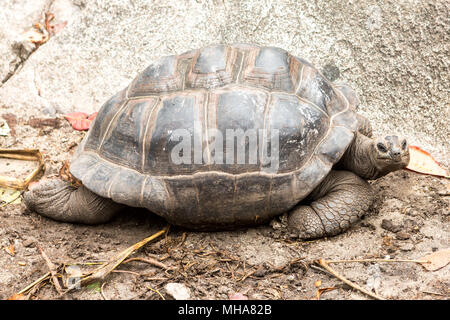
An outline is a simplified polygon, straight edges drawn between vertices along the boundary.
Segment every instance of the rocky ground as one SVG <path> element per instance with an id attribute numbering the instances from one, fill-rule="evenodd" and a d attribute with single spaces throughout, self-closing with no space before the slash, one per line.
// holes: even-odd
<path id="1" fill-rule="evenodd" d="M 351 84 L 362 98 L 358 111 L 370 119 L 377 134 L 394 130 L 408 137 L 410 142 L 431 152 L 447 168 L 449 144 L 448 107 L 449 1 L 386 1 L 382 6 L 375 0 L 353 1 L 189 1 L 167 0 L 163 1 L 5 0 L 0 5 L 0 75 L 0 127 L 6 120 L 11 130 L 6 136 L 0 135 L 0 149 L 36 148 L 41 150 L 46 166 L 46 175 L 58 173 L 64 161 L 68 160 L 85 133 L 76 131 L 62 118 L 62 114 L 73 111 L 94 112 L 110 96 L 123 87 L 141 70 L 157 58 L 214 43 L 248 42 L 281 47 L 312 62 L 331 80 Z M 411 260 L 449 248 L 449 180 L 401 170 L 371 183 L 377 192 L 376 203 L 363 220 L 344 234 L 331 238 L 305 242 L 288 239 L 278 223 L 230 232 L 199 233 L 172 227 L 166 235 L 146 245 L 130 257 L 143 259 L 120 264 L 105 280 L 60 296 L 54 286 L 47 281 L 33 288 L 27 297 L 33 299 L 171 299 L 174 294 L 173 283 L 179 284 L 179 295 L 193 299 L 228 299 L 230 294 L 240 293 L 252 299 L 315 299 L 319 289 L 334 288 L 322 291 L 321 299 L 370 299 L 366 295 L 346 284 L 312 262 L 319 259 L 336 260 L 389 258 Z M 92 263 L 107 260 L 146 237 L 166 227 L 165 222 L 143 210 L 129 209 L 109 224 L 92 226 L 58 223 L 28 211 L 22 203 L 0 205 L 0 299 L 10 298 L 49 271 L 39 247 L 58 268 L 70 265 L 86 270 L 95 267 Z M 388 299 L 449 299 L 450 266 L 432 272 L 415 262 L 344 262 L 330 265 L 334 270 L 373 293 Z M 46 28 L 46 19 L 51 26 L 48 39 L 40 38 L 33 44 L 23 38 L 37 21 Z M 30 167 L 19 168 L 17 162 L 0 161 L 0 175 L 19 175 Z"/>

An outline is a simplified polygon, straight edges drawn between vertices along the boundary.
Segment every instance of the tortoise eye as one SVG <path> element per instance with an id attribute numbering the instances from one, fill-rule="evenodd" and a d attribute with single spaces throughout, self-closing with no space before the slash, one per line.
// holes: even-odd
<path id="1" fill-rule="evenodd" d="M 387 149 L 381 142 L 377 144 L 377 149 L 382 152 L 387 152 Z"/>
<path id="2" fill-rule="evenodd" d="M 402 148 L 404 151 L 407 147 L 407 143 L 406 140 L 403 140 L 402 144 Z"/>

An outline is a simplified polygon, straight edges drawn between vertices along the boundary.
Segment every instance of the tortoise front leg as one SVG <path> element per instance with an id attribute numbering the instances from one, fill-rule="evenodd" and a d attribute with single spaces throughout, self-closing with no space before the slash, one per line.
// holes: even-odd
<path id="1" fill-rule="evenodd" d="M 372 204 L 374 200 L 374 195 L 370 185 L 365 181 L 352 172 L 332 170 L 316 189 L 308 196 L 308 200 L 313 201 L 308 205 L 299 205 L 288 213 L 288 227 L 290 232 L 303 239 L 319 238 L 326 236 L 331 236 L 339 234 L 346 230 L 363 216 Z"/>

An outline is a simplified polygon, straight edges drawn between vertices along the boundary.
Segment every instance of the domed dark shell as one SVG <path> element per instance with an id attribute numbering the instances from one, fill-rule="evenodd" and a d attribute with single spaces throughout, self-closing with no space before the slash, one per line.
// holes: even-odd
<path id="1" fill-rule="evenodd" d="M 100 195 L 131 206 L 144 207 L 164 217 L 174 224 L 197 228 L 225 227 L 263 222 L 290 209 L 312 191 L 328 173 L 333 164 L 337 162 L 353 139 L 356 128 L 356 117 L 344 96 L 309 63 L 279 48 L 236 44 L 232 45 L 215 45 L 181 54 L 162 58 L 139 74 L 129 86 L 112 97 L 101 108 L 96 119 L 73 159 L 70 171 L 88 188 Z M 178 155 L 184 162 L 174 161 L 174 150 L 181 141 L 179 133 L 189 138 Z M 278 151 L 269 157 L 270 149 L 276 145 Z M 235 142 L 235 146 L 227 148 L 226 141 Z M 267 146 L 266 153 L 261 146 Z"/>

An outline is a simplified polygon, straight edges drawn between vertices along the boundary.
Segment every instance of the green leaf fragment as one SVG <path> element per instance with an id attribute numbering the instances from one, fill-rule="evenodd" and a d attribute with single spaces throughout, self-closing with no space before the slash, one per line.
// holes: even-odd
<path id="1" fill-rule="evenodd" d="M 89 290 L 94 291 L 100 293 L 101 291 L 101 287 L 100 282 L 96 281 L 98 282 L 94 282 L 86 286 Z"/>
<path id="2" fill-rule="evenodd" d="M 8 188 L 0 188 L 0 202 L 3 202 L 7 204 L 20 204 L 21 202 L 21 196 L 20 198 L 21 192 L 19 191 L 14 189 Z"/>

